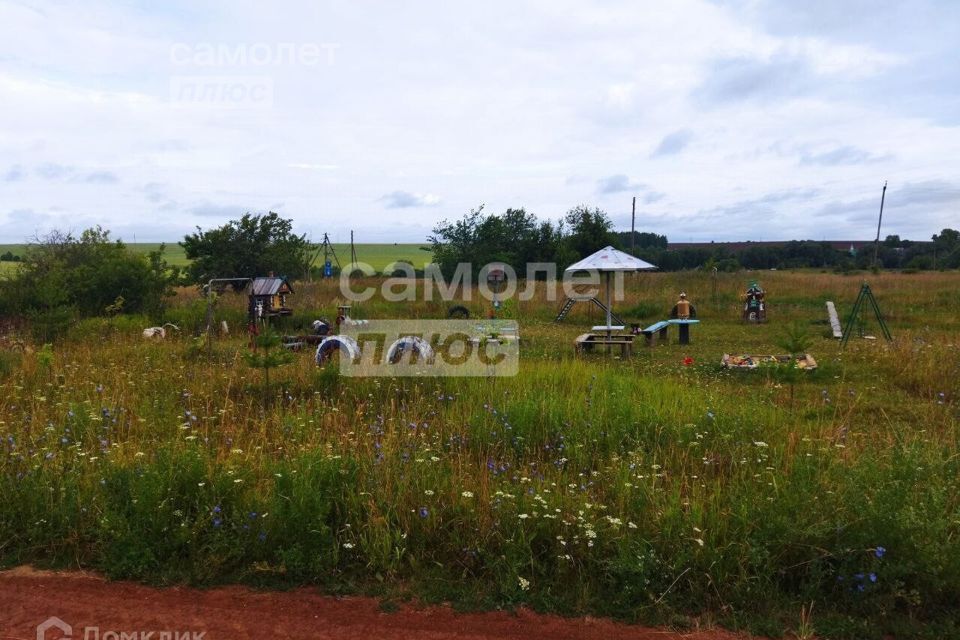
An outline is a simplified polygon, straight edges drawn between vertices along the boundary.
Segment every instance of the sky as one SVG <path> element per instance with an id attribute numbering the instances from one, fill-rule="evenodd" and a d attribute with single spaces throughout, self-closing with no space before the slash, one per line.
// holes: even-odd
<path id="1" fill-rule="evenodd" d="M 177 241 L 197 227 L 214 228 L 247 212 L 277 211 L 313 240 L 346 241 L 354 229 L 357 242 L 423 242 L 437 222 L 457 219 L 482 204 L 488 213 L 521 207 L 541 218 L 557 219 L 580 203 L 605 210 L 618 230 L 630 230 L 632 198 L 636 197 L 636 227 L 678 241 L 874 238 L 883 182 L 889 180 L 882 232 L 922 241 L 943 228 L 960 226 L 960 1 L 802 0 L 787 2 L 496 0 L 482 3 L 331 1 L 278 2 L 150 0 L 46 2 L 0 0 L 0 242 L 20 242 L 56 229 L 76 232 L 99 224 L 127 242 Z"/>

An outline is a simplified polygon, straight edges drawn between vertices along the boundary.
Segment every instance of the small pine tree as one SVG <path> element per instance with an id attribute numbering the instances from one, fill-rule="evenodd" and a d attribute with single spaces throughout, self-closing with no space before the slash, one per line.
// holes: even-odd
<path id="1" fill-rule="evenodd" d="M 264 408 L 268 403 L 270 385 L 270 370 L 290 363 L 293 359 L 293 354 L 281 347 L 282 341 L 280 335 L 269 329 L 254 338 L 254 350 L 245 354 L 244 358 L 250 367 L 262 369 L 264 378 L 263 393 Z"/>

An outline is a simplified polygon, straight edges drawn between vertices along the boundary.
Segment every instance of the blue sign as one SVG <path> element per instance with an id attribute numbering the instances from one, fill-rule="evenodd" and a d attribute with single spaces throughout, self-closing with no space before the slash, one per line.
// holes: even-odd
<path id="1" fill-rule="evenodd" d="M 330 260 L 326 260 L 324 266 L 324 272 L 323 270 L 324 277 L 332 277 L 332 264 Z"/>

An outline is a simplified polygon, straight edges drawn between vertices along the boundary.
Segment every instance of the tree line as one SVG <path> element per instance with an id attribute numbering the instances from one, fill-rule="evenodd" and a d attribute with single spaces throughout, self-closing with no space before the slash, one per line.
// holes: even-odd
<path id="1" fill-rule="evenodd" d="M 202 285 L 213 278 L 252 278 L 273 272 L 296 280 L 310 276 L 319 247 L 293 231 L 293 221 L 272 213 L 248 214 L 215 228 L 188 233 L 180 243 L 191 262 L 185 270 L 170 265 L 163 259 L 163 247 L 146 255 L 136 253 L 99 226 L 76 235 L 55 231 L 28 244 L 14 272 L 0 282 L 0 317 L 25 319 L 45 339 L 63 331 L 79 318 L 132 312 L 159 318 L 176 285 Z M 610 217 L 601 209 L 580 205 L 569 210 L 560 221 L 543 220 L 521 208 L 509 208 L 503 214 L 487 213 L 482 205 L 457 220 L 438 223 L 428 239 L 434 260 L 447 277 L 452 277 L 460 263 L 471 263 L 476 271 L 490 262 L 505 262 L 524 274 L 527 263 L 555 263 L 560 270 L 608 244 L 630 252 L 664 270 L 703 269 L 730 271 L 741 269 L 804 268 L 857 269 L 871 268 L 874 260 L 873 246 L 854 254 L 836 249 L 826 242 L 792 241 L 777 246 L 757 245 L 734 249 L 722 244 L 712 247 L 671 249 L 666 236 L 650 232 L 614 232 Z M 934 235 L 931 242 L 917 243 L 889 235 L 877 250 L 877 265 L 882 268 L 923 269 L 960 268 L 960 232 L 947 228 Z"/>

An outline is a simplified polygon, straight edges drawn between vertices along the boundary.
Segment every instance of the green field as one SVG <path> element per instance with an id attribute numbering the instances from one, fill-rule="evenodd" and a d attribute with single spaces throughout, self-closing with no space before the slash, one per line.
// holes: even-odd
<path id="1" fill-rule="evenodd" d="M 429 246 L 427 243 L 417 244 L 406 243 L 398 244 L 371 244 L 355 244 L 358 261 L 366 262 L 379 272 L 395 261 L 409 261 L 419 268 L 431 260 L 431 253 L 420 248 Z M 186 266 L 189 262 L 181 246 L 175 242 L 165 244 L 164 258 L 173 266 Z M 333 247 L 340 262 L 344 267 L 350 260 L 350 244 L 334 244 Z M 132 243 L 127 245 L 135 252 L 145 254 L 159 249 L 161 243 Z M 0 244 L 0 254 L 9 251 L 22 256 L 27 247 L 22 244 Z M 0 276 L 15 270 L 15 263 L 7 262 L 0 262 Z M 321 254 L 317 261 L 317 266 L 322 266 L 323 259 Z"/>
<path id="2" fill-rule="evenodd" d="M 559 304 L 540 290 L 532 301 L 506 304 L 504 314 L 519 320 L 522 340 L 519 376 L 500 378 L 346 378 L 332 365 L 318 369 L 308 349 L 274 372 L 265 398 L 262 375 L 245 364 L 249 338 L 241 331 L 216 338 L 209 356 L 197 336 L 204 325 L 205 305 L 194 288 L 181 289 L 163 317 L 96 318 L 82 322 L 51 348 L 30 344 L 26 333 L 4 335 L 0 355 L 0 567 L 24 564 L 99 570 L 108 576 L 162 584 L 243 582 L 263 587 L 317 585 L 328 593 L 375 593 L 389 606 L 395 600 L 452 601 L 460 608 L 532 608 L 569 615 L 599 615 L 693 629 L 718 625 L 778 637 L 865 638 L 958 638 L 960 591 L 960 308 L 960 273 L 882 274 L 869 277 L 896 341 L 853 340 L 844 352 L 829 336 L 823 301 L 835 300 L 842 316 L 850 311 L 861 277 L 784 271 L 762 274 L 769 301 L 769 325 L 741 325 L 738 298 L 750 274 L 658 273 L 627 278 L 626 299 L 615 306 L 627 322 L 662 320 L 682 288 L 690 294 L 700 316 L 690 345 L 639 346 L 630 360 L 601 353 L 575 357 L 572 340 L 601 320 L 596 310 L 581 304 L 560 325 L 552 321 Z M 718 364 L 723 353 L 778 353 L 785 327 L 794 323 L 808 333 L 819 370 L 725 371 Z M 285 332 L 295 333 L 318 317 L 332 318 L 343 299 L 335 281 L 298 286 Z M 360 318 L 444 318 L 449 302 L 392 303 L 376 298 L 353 308 Z M 244 327 L 246 297 L 227 293 L 219 299 L 216 319 Z M 164 340 L 144 340 L 141 329 L 164 320 L 182 328 Z M 465 304 L 478 316 L 489 307 L 475 298 Z"/>

